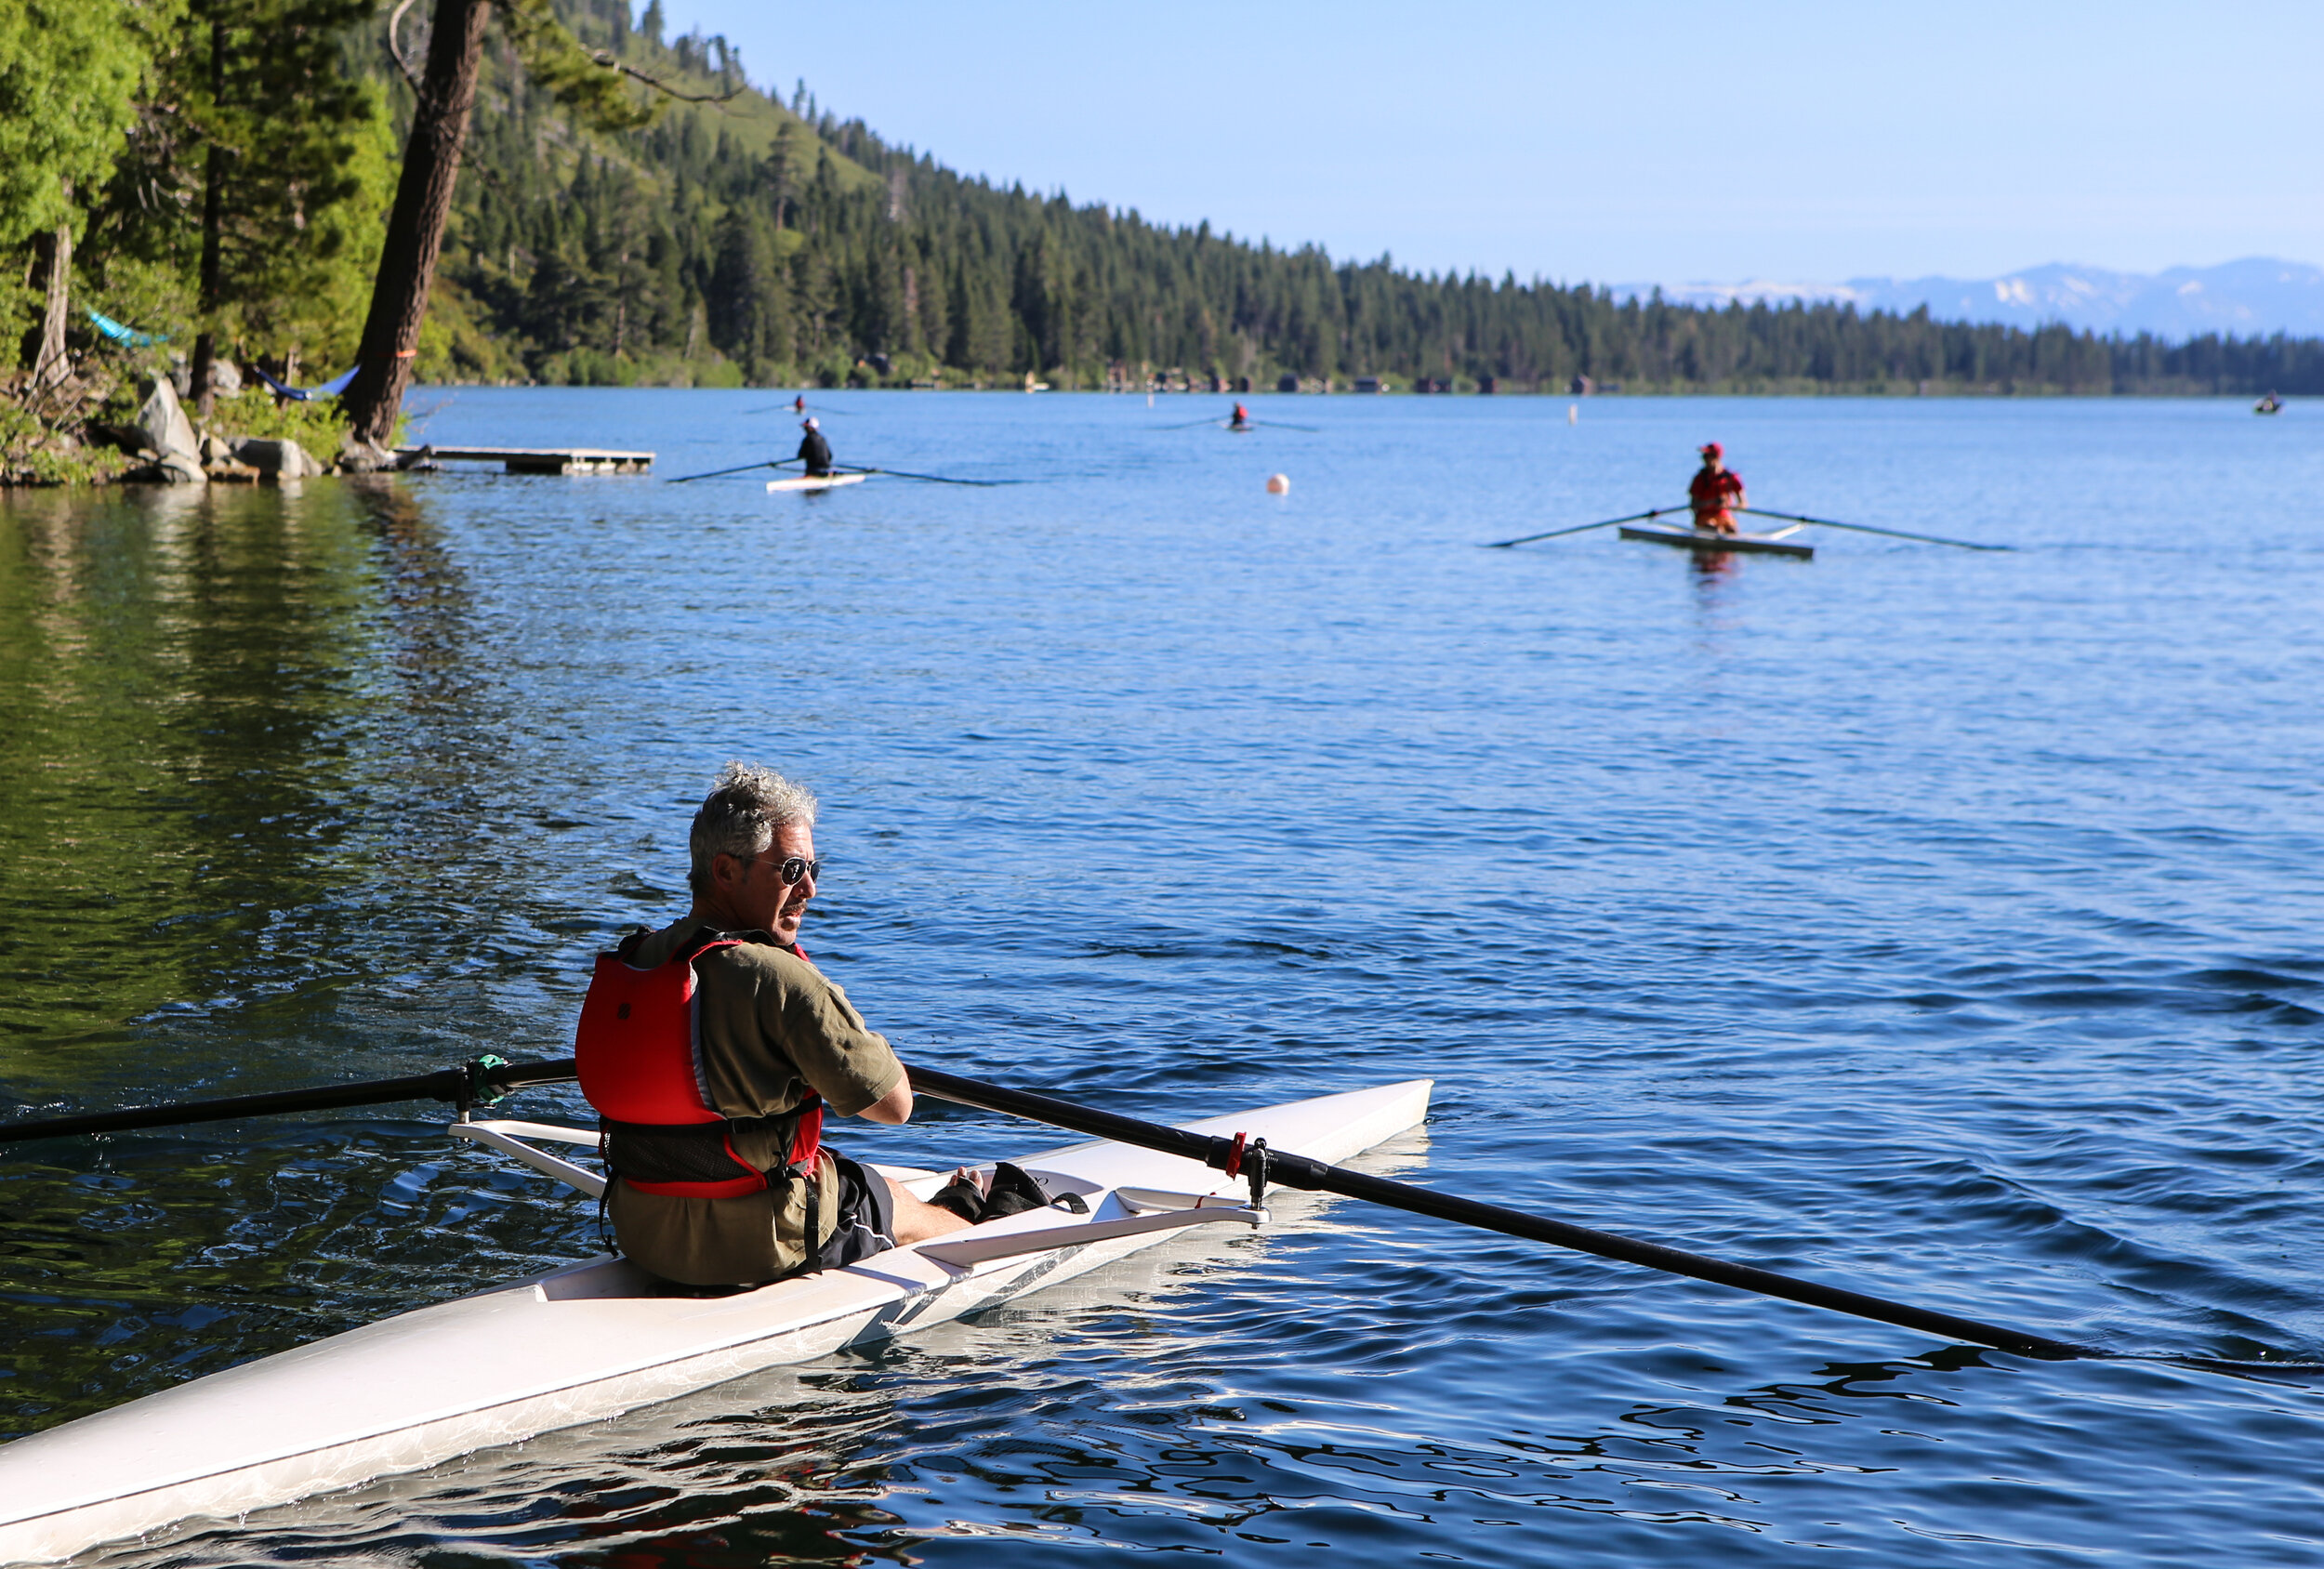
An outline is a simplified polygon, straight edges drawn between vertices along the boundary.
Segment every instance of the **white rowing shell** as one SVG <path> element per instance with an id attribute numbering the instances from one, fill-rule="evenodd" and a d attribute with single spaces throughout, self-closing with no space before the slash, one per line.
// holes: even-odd
<path id="1" fill-rule="evenodd" d="M 49 1561 L 191 1517 L 231 1517 L 676 1397 L 777 1365 L 796 1363 L 950 1319 L 1071 1278 L 1179 1232 L 1154 1210 L 1172 1194 L 1220 1194 L 1221 1220 L 1251 1219 L 1246 1187 L 1188 1159 L 1097 1141 L 1023 1157 L 1018 1164 L 1068 1179 L 1086 1195 L 1088 1217 L 1043 1208 L 878 1256 L 857 1265 L 715 1299 L 652 1294 L 648 1278 L 624 1260 L 601 1258 L 401 1315 L 234 1368 L 0 1446 L 0 1562 Z M 1418 1125 L 1426 1114 L 1432 1083 L 1419 1080 L 1223 1116 L 1187 1126 L 1205 1134 L 1262 1136 L 1274 1147 L 1337 1163 Z M 1008 1234 L 1089 1228 L 1071 1245 L 976 1260 Z M 944 1178 L 915 1173 L 923 1197 Z M 969 1259 L 944 1262 L 947 1244 Z"/>
<path id="2" fill-rule="evenodd" d="M 1789 541 L 1787 536 L 1799 532 L 1798 524 L 1771 534 L 1722 534 L 1712 531 L 1647 525 L 1624 525 L 1618 532 L 1622 539 L 1671 545 L 1701 552 L 1768 553 L 1812 560 L 1814 547 Z"/>
<path id="3" fill-rule="evenodd" d="M 870 476 L 861 473 L 848 473 L 825 476 L 796 477 L 767 481 L 766 490 L 771 493 L 785 492 L 817 491 L 862 482 Z"/>

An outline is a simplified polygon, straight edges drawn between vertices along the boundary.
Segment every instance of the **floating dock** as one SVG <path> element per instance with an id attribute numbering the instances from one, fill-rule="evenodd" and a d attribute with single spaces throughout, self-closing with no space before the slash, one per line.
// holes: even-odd
<path id="1" fill-rule="evenodd" d="M 396 456 L 406 468 L 432 462 L 500 462 L 505 473 L 536 475 L 632 474 L 649 471 L 654 453 L 579 447 L 543 449 L 440 446 L 430 445 L 396 449 Z"/>

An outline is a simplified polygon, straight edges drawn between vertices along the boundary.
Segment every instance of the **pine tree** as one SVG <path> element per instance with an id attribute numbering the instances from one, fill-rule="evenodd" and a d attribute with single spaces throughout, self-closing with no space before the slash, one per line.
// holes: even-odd
<path id="1" fill-rule="evenodd" d="M 205 416 L 214 396 L 211 374 L 222 332 L 231 341 L 241 336 L 243 308 L 257 307 L 260 318 L 285 314 L 266 307 L 328 290 L 331 267 L 344 260 L 367 267 L 376 225 L 341 208 L 367 195 L 359 149 L 382 118 L 377 96 L 344 72 L 340 39 L 372 12 L 372 0 L 192 0 L 165 61 L 165 95 L 177 119 L 165 146 L 186 160 L 183 170 L 139 171 L 198 182 L 196 267 L 198 330 L 191 365 L 191 383 Z"/>
<path id="2" fill-rule="evenodd" d="M 135 96 L 147 69 L 152 33 L 167 25 L 173 9 L 169 0 L 18 0 L 0 7 L 0 245 L 14 246 L 39 233 L 43 285 L 37 329 L 26 357 L 38 380 L 58 380 L 64 372 L 64 335 L 77 194 L 93 191 L 108 178 L 134 117 Z"/>

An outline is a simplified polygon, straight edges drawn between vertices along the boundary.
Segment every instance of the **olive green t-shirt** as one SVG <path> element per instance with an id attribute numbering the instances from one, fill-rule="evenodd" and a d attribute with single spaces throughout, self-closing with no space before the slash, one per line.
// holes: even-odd
<path id="1" fill-rule="evenodd" d="M 713 1108 L 733 1118 L 769 1117 L 798 1108 L 811 1088 L 822 1095 L 830 1117 L 854 1114 L 886 1096 L 905 1072 L 886 1038 L 871 1031 L 837 984 L 763 932 L 741 943 L 706 953 L 695 958 L 700 1061 Z M 694 1285 L 750 1284 L 774 1278 L 804 1262 L 807 1180 L 801 1177 L 745 1196 L 718 1199 L 644 1193 L 616 1180 L 608 1192 L 608 1211 L 623 1253 L 657 1276 Z M 713 928 L 690 916 L 639 941 L 627 960 L 638 967 L 663 963 Z M 772 1129 L 743 1126 L 735 1128 L 732 1147 L 743 1160 L 763 1170 L 779 1167 L 788 1154 Z M 836 1224 L 837 1186 L 826 1153 L 822 1161 L 820 1234 L 829 1235 Z"/>

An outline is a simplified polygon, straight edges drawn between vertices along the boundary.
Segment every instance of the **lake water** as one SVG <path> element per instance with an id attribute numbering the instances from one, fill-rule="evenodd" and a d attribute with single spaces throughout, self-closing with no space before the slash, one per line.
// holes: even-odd
<path id="1" fill-rule="evenodd" d="M 72 1110 L 429 1070 L 478 1054 L 561 1055 L 596 949 L 680 907 L 687 814 L 727 758 L 772 762 L 819 789 L 826 877 L 805 942 L 908 1058 L 1172 1118 L 1424 1075 L 1439 1083 L 1429 1129 L 1382 1160 L 1427 1183 L 1950 1311 L 2126 1350 L 2324 1354 L 2324 1042 L 2321 432 L 2313 408 L 2259 420 L 2239 402 L 1587 400 L 1257 399 L 1260 433 L 1165 428 L 1222 411 L 1224 400 L 823 393 L 841 459 L 1028 483 L 977 489 L 885 479 L 821 496 L 765 495 L 759 481 L 446 474 L 271 491 L 21 495 L 0 502 L 0 1077 L 9 1104 Z M 973 1321 L 365 1489 L 92 1555 L 105 1563 L 1057 1564 L 1172 1550 L 1248 1564 L 2148 1564 L 2324 1562 L 2324 1389 L 2142 1363 L 2041 1364 L 1352 1205 L 1298 1203 L 1274 1233 L 1121 1268 Z M 398 1310 L 589 1253 L 593 1217 L 541 1182 L 453 1150 L 419 1106 L 0 1150 L 0 1427 L 21 1433 Z M 430 389 L 414 399 L 435 442 L 654 448 L 661 478 L 788 453 L 797 434 L 769 392 Z M 1753 557 L 1713 569 L 1599 532 L 1502 552 L 1477 543 L 1670 503 L 1714 437 L 1765 506 L 2018 547 L 1991 554 L 1824 531 L 1812 564 Z M 847 1129 L 854 1153 L 928 1166 L 1056 1142 L 1002 1119 L 936 1108 L 907 1130 Z"/>

